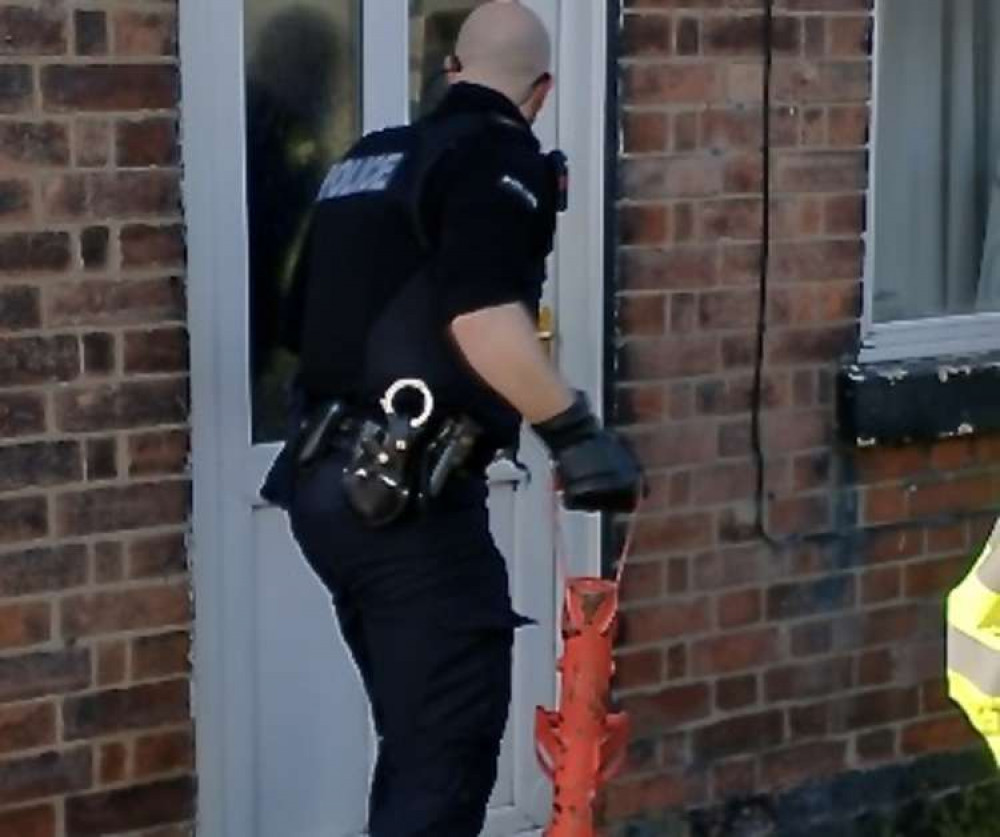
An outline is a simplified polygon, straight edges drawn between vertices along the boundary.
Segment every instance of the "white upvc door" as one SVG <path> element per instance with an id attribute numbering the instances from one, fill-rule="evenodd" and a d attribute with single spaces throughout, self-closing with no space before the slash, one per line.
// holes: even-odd
<path id="1" fill-rule="evenodd" d="M 189 247 L 189 304 L 192 356 L 194 518 L 191 551 L 194 574 L 196 619 L 194 702 L 198 735 L 199 837 L 353 837 L 364 832 L 367 787 L 374 747 L 365 699 L 333 621 L 328 597 L 299 556 L 282 513 L 261 503 L 256 491 L 278 448 L 272 443 L 254 443 L 250 354 L 245 111 L 244 0 L 181 3 L 185 189 Z M 567 80 L 537 128 L 545 146 L 561 145 L 574 164 L 571 209 L 562 219 L 547 300 L 555 313 L 557 357 L 571 379 L 599 405 L 602 392 L 605 4 L 596 0 L 525 0 L 547 21 L 557 46 L 557 73 Z M 518 632 L 515 651 L 514 700 L 486 834 L 500 837 L 535 832 L 546 820 L 551 795 L 533 761 L 533 707 L 554 701 L 559 592 L 546 462 L 536 441 L 526 435 L 523 456 L 535 478 L 526 482 L 510 463 L 499 462 L 491 474 L 491 518 L 495 539 L 508 560 L 515 608 L 537 620 L 539 626 Z M 410 3 L 400 0 L 360 0 L 361 126 L 366 130 L 407 120 L 410 95 Z M 594 518 L 567 514 L 562 522 L 574 572 L 593 573 L 599 565 L 600 526 Z"/>

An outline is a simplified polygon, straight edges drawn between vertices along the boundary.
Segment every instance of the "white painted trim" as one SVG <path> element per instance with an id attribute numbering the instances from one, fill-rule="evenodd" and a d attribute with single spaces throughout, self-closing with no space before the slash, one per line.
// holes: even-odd
<path id="1" fill-rule="evenodd" d="M 608 6 L 606 1 L 581 3 L 577 0 L 563 0 L 561 5 L 559 65 L 556 69 L 559 92 L 558 132 L 563 149 L 570 161 L 570 211 L 561 218 L 555 254 L 562 278 L 561 287 L 565 288 L 569 282 L 583 286 L 583 292 L 571 299 L 556 300 L 558 344 L 574 346 L 574 356 L 562 352 L 559 357 L 562 370 L 574 386 L 586 392 L 596 410 L 602 411 L 604 390 L 605 311 L 605 176 L 608 38 L 607 27 Z M 564 514 L 562 522 L 573 573 L 596 575 L 600 572 L 602 543 L 600 519 L 596 516 Z M 587 171 L 590 176 L 573 178 L 572 170 Z"/>
<path id="2" fill-rule="evenodd" d="M 881 20 L 884 14 L 885 0 L 875 0 L 873 15 L 874 25 L 872 64 L 873 89 L 870 110 L 871 123 L 868 156 L 867 228 L 863 236 L 865 252 L 863 275 L 863 311 L 861 323 L 862 342 L 858 359 L 863 363 L 885 362 L 948 355 L 972 354 L 1000 350 L 1000 313 L 983 313 L 881 323 L 874 321 L 874 295 L 877 278 L 875 274 L 875 243 L 877 234 L 875 208 L 875 197 L 878 186 L 877 148 L 880 111 L 879 69 L 883 49 Z"/>
<path id="3" fill-rule="evenodd" d="M 868 148 L 868 188 L 866 198 L 866 228 L 863 235 L 864 256 L 863 273 L 863 305 L 861 329 L 864 344 L 872 333 L 874 302 L 874 287 L 875 257 L 874 244 L 876 231 L 875 220 L 876 154 L 879 116 L 879 65 L 881 50 L 881 35 L 880 16 L 881 0 L 876 0 L 873 11 L 872 62 L 872 95 L 870 105 L 870 123 Z"/>
<path id="4" fill-rule="evenodd" d="M 408 1 L 402 4 L 404 9 L 394 8 L 388 11 L 385 0 L 362 0 L 362 117 L 364 134 L 398 124 L 401 114 L 409 114 L 409 28 Z"/>
<path id="5" fill-rule="evenodd" d="M 252 728 L 251 704 L 232 704 L 227 695 L 244 690 L 249 695 L 253 674 L 246 664 L 250 656 L 224 653 L 233 638 L 225 632 L 240 620 L 228 611 L 233 603 L 225 556 L 239 553 L 230 536 L 235 530 L 227 524 L 240 512 L 238 499 L 223 492 L 221 448 L 239 440 L 239 434 L 227 433 L 227 417 L 218 408 L 220 393 L 240 384 L 220 360 L 225 357 L 225 337 L 216 327 L 216 314 L 225 304 L 222 279 L 233 266 L 245 265 L 244 235 L 237 234 L 245 217 L 243 138 L 244 113 L 243 38 L 217 34 L 244 31 L 240 0 L 215 0 L 210 3 L 183 3 L 180 12 L 180 52 L 183 92 L 181 113 L 184 143 L 184 192 L 188 250 L 188 321 L 192 339 L 191 389 L 192 461 L 194 492 L 190 552 L 195 590 L 207 606 L 195 606 L 192 708 L 197 719 L 198 833 L 210 837 L 234 837 L 253 833 L 246 816 L 252 809 L 230 803 L 252 793 L 254 764 L 249 747 L 240 748 L 234 730 Z M 214 76 L 216 84 L 203 83 Z"/>
<path id="6" fill-rule="evenodd" d="M 906 359 L 984 353 L 1000 349 L 1000 313 L 984 313 L 964 316 L 955 316 L 879 324 L 873 325 L 865 338 L 860 357 L 861 362 L 897 361 Z"/>

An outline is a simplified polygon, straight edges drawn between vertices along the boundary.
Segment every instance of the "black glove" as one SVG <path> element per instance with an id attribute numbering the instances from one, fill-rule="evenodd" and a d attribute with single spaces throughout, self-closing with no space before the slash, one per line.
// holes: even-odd
<path id="1" fill-rule="evenodd" d="M 556 464 L 556 472 L 562 487 L 564 505 L 569 510 L 592 511 L 633 511 L 638 501 L 642 480 L 640 468 L 634 456 L 617 435 L 603 428 L 591 411 L 585 395 L 578 392 L 575 403 L 564 412 L 551 419 L 532 427 L 549 449 Z"/>

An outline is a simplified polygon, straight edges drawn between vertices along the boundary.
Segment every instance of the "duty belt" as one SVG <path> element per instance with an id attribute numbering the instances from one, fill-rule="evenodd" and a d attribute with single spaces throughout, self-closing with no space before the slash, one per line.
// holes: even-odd
<path id="1" fill-rule="evenodd" d="M 433 396 L 426 384 L 417 378 L 394 382 L 380 402 L 381 414 L 369 413 L 370 418 L 341 400 L 331 400 L 319 405 L 304 423 L 296 441 L 296 461 L 298 470 L 307 469 L 324 460 L 331 450 L 349 451 L 350 459 L 344 470 L 343 482 L 349 503 L 365 524 L 376 528 L 388 525 L 401 517 L 415 502 L 423 506 L 439 497 L 448 481 L 463 470 L 482 434 L 481 428 L 468 416 L 440 416 L 436 414 Z M 416 393 L 421 399 L 420 410 L 404 414 L 396 403 L 404 393 Z"/>

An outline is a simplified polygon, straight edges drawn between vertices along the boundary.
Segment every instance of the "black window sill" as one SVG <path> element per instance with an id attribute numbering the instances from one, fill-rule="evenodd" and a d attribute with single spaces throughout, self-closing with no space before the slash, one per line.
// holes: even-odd
<path id="1" fill-rule="evenodd" d="M 984 355 L 910 360 L 900 362 L 869 364 L 850 363 L 841 368 L 838 383 L 839 423 L 844 441 L 858 446 L 893 445 L 983 434 L 1000 430 L 1000 353 Z"/>

